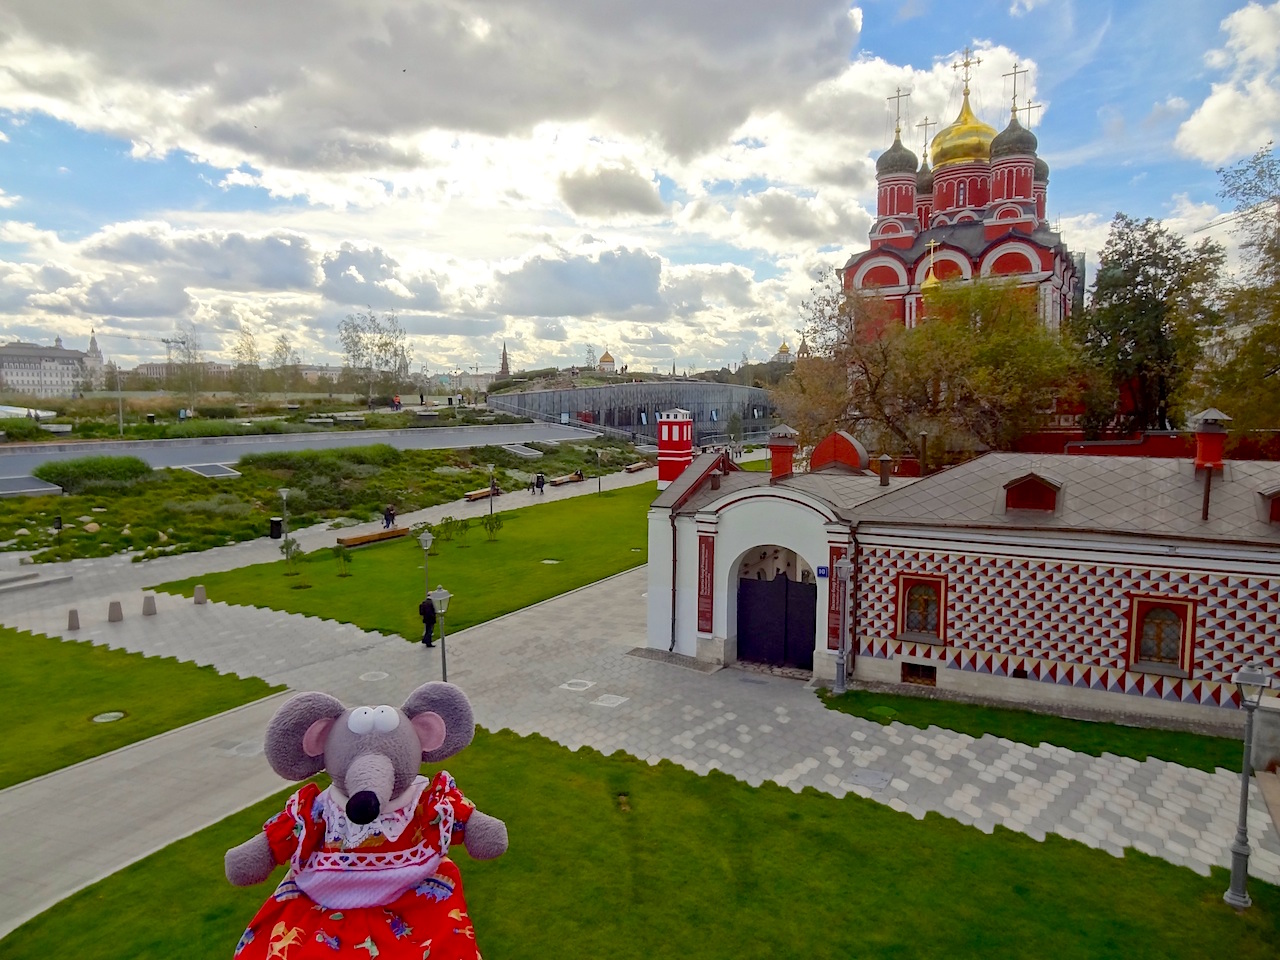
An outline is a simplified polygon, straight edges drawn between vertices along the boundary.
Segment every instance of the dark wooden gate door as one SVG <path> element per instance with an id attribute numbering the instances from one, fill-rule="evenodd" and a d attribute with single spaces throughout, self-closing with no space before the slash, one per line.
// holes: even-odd
<path id="1" fill-rule="evenodd" d="M 739 579 L 737 659 L 812 670 L 816 625 L 817 584 L 796 583 L 780 576 L 772 580 Z"/>
<path id="2" fill-rule="evenodd" d="M 816 629 L 817 584 L 785 580 L 787 597 L 784 665 L 812 671 Z"/>
<path id="3" fill-rule="evenodd" d="M 738 601 L 738 634 L 737 657 L 742 660 L 780 665 L 784 662 L 786 617 L 786 581 L 783 577 L 772 580 L 760 580 L 741 578 L 739 582 Z"/>

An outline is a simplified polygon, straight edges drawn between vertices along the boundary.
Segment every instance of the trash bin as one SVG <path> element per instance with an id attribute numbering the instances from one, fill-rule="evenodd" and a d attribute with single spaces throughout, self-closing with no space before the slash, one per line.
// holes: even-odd
<path id="1" fill-rule="evenodd" d="M 156 415 L 153 413 L 149 413 L 146 415 L 148 424 L 154 424 L 156 421 Z"/>
<path id="2" fill-rule="evenodd" d="M 283 522 L 282 517 L 270 517 L 270 538 L 278 540 L 282 538 L 282 534 Z"/>

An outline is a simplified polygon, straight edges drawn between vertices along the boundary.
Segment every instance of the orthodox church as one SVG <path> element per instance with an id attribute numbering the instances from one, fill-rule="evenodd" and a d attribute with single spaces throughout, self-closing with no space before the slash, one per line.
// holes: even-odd
<path id="1" fill-rule="evenodd" d="M 1014 65 L 1015 92 L 1008 125 L 1000 133 L 975 115 L 970 104 L 970 68 L 978 63 L 967 49 L 959 67 L 964 71 L 963 99 L 957 118 L 935 135 L 925 157 L 920 159 L 902 143 L 900 117 L 892 146 L 877 160 L 877 216 L 870 232 L 870 249 L 849 259 L 841 273 L 845 293 L 873 290 L 896 308 L 898 318 L 911 328 L 923 313 L 923 294 L 944 280 L 983 277 L 1017 278 L 1020 284 L 1037 286 L 1041 318 L 1053 330 L 1068 316 L 1083 274 L 1080 264 L 1045 218 L 1049 167 L 1037 154 L 1038 138 L 1018 121 L 1016 82 L 1021 71 Z"/>

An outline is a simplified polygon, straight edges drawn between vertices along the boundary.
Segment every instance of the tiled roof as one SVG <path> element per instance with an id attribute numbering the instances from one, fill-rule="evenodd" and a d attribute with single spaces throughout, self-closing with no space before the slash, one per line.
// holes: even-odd
<path id="1" fill-rule="evenodd" d="M 1209 520 L 1201 521 L 1204 478 L 1189 459 L 992 453 L 933 475 L 868 503 L 854 512 L 856 522 L 908 523 L 928 526 L 995 527 L 1150 535 L 1265 544 L 1280 547 L 1280 525 L 1268 522 L 1263 493 L 1280 485 L 1280 461 L 1227 461 L 1223 472 L 1212 479 Z M 1031 471 L 1062 481 L 1056 511 L 1004 510 L 1004 484 Z"/>
<path id="2" fill-rule="evenodd" d="M 912 478 L 893 478 L 889 487 L 880 486 L 878 475 L 833 471 L 795 474 L 776 485 L 775 489 L 793 489 L 803 491 L 830 504 L 836 514 L 844 519 L 852 519 L 856 506 L 917 481 Z M 730 493 L 748 489 L 770 487 L 770 474 L 765 472 L 741 471 L 729 473 L 722 477 L 718 491 L 706 483 L 676 510 L 678 514 L 692 514 Z M 654 507 L 671 507 L 694 481 L 686 482 L 679 492 L 672 495 L 677 486 L 692 476 L 699 461 L 695 461 L 654 503 Z"/>

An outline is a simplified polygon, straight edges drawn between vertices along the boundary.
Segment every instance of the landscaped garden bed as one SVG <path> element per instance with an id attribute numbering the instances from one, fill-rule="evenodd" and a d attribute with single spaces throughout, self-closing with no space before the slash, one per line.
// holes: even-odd
<path id="1" fill-rule="evenodd" d="M 489 484 L 489 463 L 502 490 L 524 490 L 533 470 L 552 475 L 582 469 L 587 476 L 616 471 L 635 458 L 634 447 L 609 440 L 578 444 L 529 444 L 544 453 L 540 460 L 526 460 L 497 446 L 468 450 L 400 450 L 385 444 L 335 449 L 256 454 L 242 458 L 235 468 L 243 475 L 235 478 L 206 478 L 181 469 L 151 470 L 134 457 L 97 457 L 51 462 L 36 472 L 57 484 L 71 476 L 70 495 L 0 499 L 0 549 L 31 551 L 36 562 L 103 556 L 131 550 L 137 559 L 202 550 L 267 535 L 270 517 L 283 513 L 279 489 L 288 488 L 291 528 L 345 517 L 362 521 L 376 519 L 390 502 L 402 513 L 462 498 L 469 491 Z"/>

